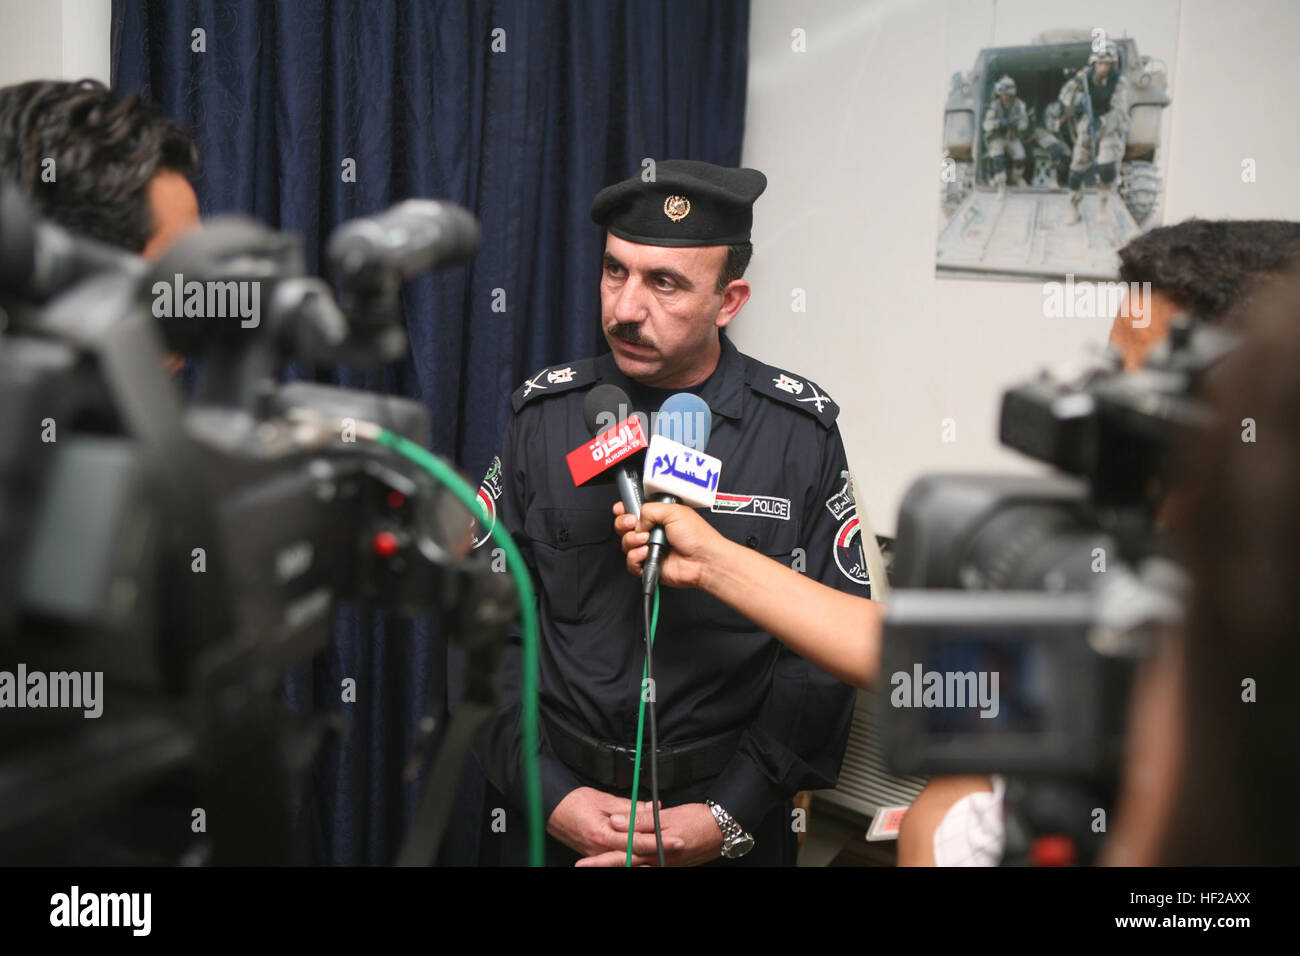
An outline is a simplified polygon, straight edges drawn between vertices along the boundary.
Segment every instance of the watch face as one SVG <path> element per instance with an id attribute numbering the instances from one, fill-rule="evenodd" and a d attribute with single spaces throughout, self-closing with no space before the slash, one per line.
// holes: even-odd
<path id="1" fill-rule="evenodd" d="M 736 859 L 741 857 L 748 853 L 753 847 L 755 843 L 754 838 L 750 835 L 746 833 L 742 833 L 739 837 L 724 848 L 724 856 L 729 859 Z"/>

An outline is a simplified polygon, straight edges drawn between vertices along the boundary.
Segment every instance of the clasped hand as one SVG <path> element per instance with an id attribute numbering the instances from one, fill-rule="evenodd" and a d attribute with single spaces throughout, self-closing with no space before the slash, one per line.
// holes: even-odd
<path id="1" fill-rule="evenodd" d="M 548 821 L 547 832 L 584 856 L 576 866 L 624 866 L 627 860 L 630 801 L 589 787 L 581 787 L 572 791 L 559 803 Z M 670 866 L 692 866 L 720 857 L 723 836 L 708 806 L 703 803 L 691 803 L 660 810 L 660 820 L 666 864 Z M 652 808 L 650 802 L 637 802 L 632 864 L 638 866 L 657 865 L 657 855 Z"/>

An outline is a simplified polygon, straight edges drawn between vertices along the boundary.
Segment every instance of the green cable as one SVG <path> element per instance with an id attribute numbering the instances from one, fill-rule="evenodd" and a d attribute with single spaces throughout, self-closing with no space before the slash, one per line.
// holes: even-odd
<path id="1" fill-rule="evenodd" d="M 637 741 L 634 762 L 634 776 L 632 788 L 631 805 L 629 816 L 629 833 L 626 866 L 632 867 L 633 843 L 635 832 L 635 821 L 637 798 L 639 791 L 639 777 L 641 761 L 643 730 L 646 707 L 645 695 L 643 691 L 639 708 L 637 731 Z M 659 611 L 659 588 L 656 583 L 651 623 L 650 643 L 653 647 Z M 646 666 L 643 662 L 643 689 L 647 674 Z"/>
<path id="2" fill-rule="evenodd" d="M 538 867 L 544 864 L 542 801 L 538 753 L 538 640 L 535 598 L 530 576 L 518 548 L 502 525 L 498 522 L 490 534 L 504 551 L 508 568 L 519 590 L 523 644 L 522 667 L 522 713 L 523 765 L 528 808 L 530 866 Z M 418 444 L 385 429 L 379 429 L 377 441 L 425 469 L 450 490 L 486 526 L 488 519 L 474 489 L 449 465 Z"/>

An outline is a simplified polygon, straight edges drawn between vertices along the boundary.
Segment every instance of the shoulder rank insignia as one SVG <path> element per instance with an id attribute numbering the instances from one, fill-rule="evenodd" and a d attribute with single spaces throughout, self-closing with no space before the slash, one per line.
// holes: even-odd
<path id="1" fill-rule="evenodd" d="M 770 398 L 799 408 L 816 419 L 828 429 L 833 425 L 838 415 L 839 407 L 819 386 L 809 380 L 796 377 L 780 369 L 760 363 L 751 359 L 746 370 L 747 380 L 753 390 Z"/>
<path id="2" fill-rule="evenodd" d="M 551 365 L 542 369 L 527 379 L 512 395 L 512 407 L 515 414 L 529 401 L 537 397 L 564 392 L 591 383 L 595 380 L 593 359 L 584 359 L 573 363 Z"/>

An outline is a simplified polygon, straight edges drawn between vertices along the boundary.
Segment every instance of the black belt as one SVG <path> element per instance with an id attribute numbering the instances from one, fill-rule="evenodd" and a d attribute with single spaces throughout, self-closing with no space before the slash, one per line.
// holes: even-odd
<path id="1" fill-rule="evenodd" d="M 633 779 L 635 748 L 602 741 L 581 732 L 543 706 L 541 712 L 551 750 L 572 770 L 604 787 L 630 792 Z M 722 771 L 737 751 L 742 731 L 736 730 L 684 744 L 660 746 L 657 751 L 659 788 L 664 791 L 712 778 Z M 648 752 L 643 760 L 641 784 L 649 787 Z"/>

